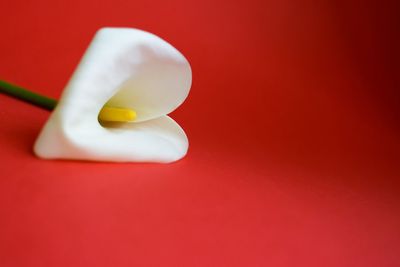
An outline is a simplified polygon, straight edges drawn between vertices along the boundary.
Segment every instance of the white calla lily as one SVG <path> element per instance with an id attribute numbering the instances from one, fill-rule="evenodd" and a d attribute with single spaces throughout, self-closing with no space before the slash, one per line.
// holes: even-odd
<path id="1" fill-rule="evenodd" d="M 188 140 L 184 132 L 176 122 L 166 115 L 175 109 L 184 101 L 188 94 L 191 86 L 191 71 L 189 63 L 182 54 L 164 40 L 152 34 L 139 30 L 127 28 L 104 28 L 98 31 L 65 89 L 60 100 L 40 134 L 34 146 L 34 153 L 40 157 L 50 159 L 70 159 L 104 161 L 131 162 L 173 162 L 185 156 L 188 148 Z M 100 124 L 98 119 L 100 111 L 104 105 L 120 108 L 128 108 L 136 111 L 136 118 L 134 122 L 121 123 L 113 122 L 107 122 Z"/>

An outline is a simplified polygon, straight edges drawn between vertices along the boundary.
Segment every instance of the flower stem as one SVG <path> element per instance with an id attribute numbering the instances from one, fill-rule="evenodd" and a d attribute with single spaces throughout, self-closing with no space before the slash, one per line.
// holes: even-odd
<path id="1" fill-rule="evenodd" d="M 43 96 L 20 87 L 1 80 L 0 81 L 0 92 L 32 104 L 50 111 L 54 109 L 57 104 L 57 100 Z M 120 122 L 130 122 L 136 120 L 136 112 L 129 108 L 122 108 L 114 107 L 104 106 L 99 113 L 99 120 L 103 121 Z"/>
<path id="2" fill-rule="evenodd" d="M 19 99 L 32 104 L 48 110 L 53 110 L 57 104 L 57 100 L 40 95 L 20 87 L 1 80 L 0 81 L 0 92 Z"/>

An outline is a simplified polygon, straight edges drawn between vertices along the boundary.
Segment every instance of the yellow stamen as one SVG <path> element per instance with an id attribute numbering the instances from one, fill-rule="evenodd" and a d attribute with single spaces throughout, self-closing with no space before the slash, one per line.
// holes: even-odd
<path id="1" fill-rule="evenodd" d="M 118 122 L 127 122 L 134 121 L 136 118 L 136 112 L 133 110 L 125 108 L 119 108 L 104 106 L 101 110 L 99 114 L 99 120 L 103 121 Z"/>

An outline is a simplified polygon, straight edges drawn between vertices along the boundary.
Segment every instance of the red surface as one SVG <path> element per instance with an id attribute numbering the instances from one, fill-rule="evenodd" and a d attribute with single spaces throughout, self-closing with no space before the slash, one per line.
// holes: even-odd
<path id="1" fill-rule="evenodd" d="M 58 97 L 95 31 L 102 26 L 130 26 L 150 31 L 166 39 L 186 55 L 193 67 L 194 81 L 190 97 L 172 116 L 187 130 L 191 144 L 188 157 L 171 165 L 94 163 L 38 160 L 32 153 L 32 144 L 48 116 L 47 112 L 0 95 L 0 167 L 0 266 L 359 266 L 400 266 L 400 119 L 398 15 L 399 5 L 394 2 L 284 0 L 280 1 L 256 0 L 86 1 L 75 0 L 63 1 L 0 1 L 0 78 L 53 97 Z"/>

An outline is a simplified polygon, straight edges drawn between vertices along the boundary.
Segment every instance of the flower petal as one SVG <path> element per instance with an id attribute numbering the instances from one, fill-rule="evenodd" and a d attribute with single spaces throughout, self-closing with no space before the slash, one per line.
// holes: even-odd
<path id="1" fill-rule="evenodd" d="M 53 118 L 45 127 L 40 137 L 35 144 L 34 149 L 35 154 L 42 158 L 53 159 L 69 159 L 103 161 L 126 162 L 159 162 L 166 163 L 178 160 L 185 156 L 188 148 L 188 140 L 184 132 L 181 128 L 174 120 L 167 116 L 163 116 L 155 119 L 137 123 L 109 123 L 104 127 L 98 127 L 89 129 L 80 127 L 80 125 L 73 126 L 66 129 L 59 127 L 57 118 Z M 54 116 L 57 117 L 61 115 L 55 113 Z"/>
<path id="2" fill-rule="evenodd" d="M 58 104 L 38 138 L 35 145 L 34 150 L 37 155 L 44 158 L 59 158 L 116 161 L 144 161 L 167 162 L 176 160 L 184 156 L 187 150 L 187 139 L 182 129 L 172 120 L 164 116 L 180 105 L 187 96 L 191 85 L 191 72 L 189 64 L 182 54 L 169 44 L 155 35 L 140 30 L 125 28 L 105 28 L 98 31 L 65 89 Z M 134 123 L 107 125 L 108 129 L 98 123 L 98 113 L 107 102 L 109 106 L 133 109 L 137 114 L 137 118 Z"/>
<path id="3" fill-rule="evenodd" d="M 104 28 L 99 30 L 64 91 L 60 103 L 75 101 L 84 102 L 89 109 L 95 108 L 99 112 L 103 105 L 107 102 L 110 106 L 128 108 L 133 109 L 137 114 L 136 122 L 155 118 L 170 113 L 180 105 L 188 95 L 191 84 L 191 71 L 189 63 L 181 53 L 172 46 L 160 38 L 152 34 L 139 30 L 127 28 Z"/>

